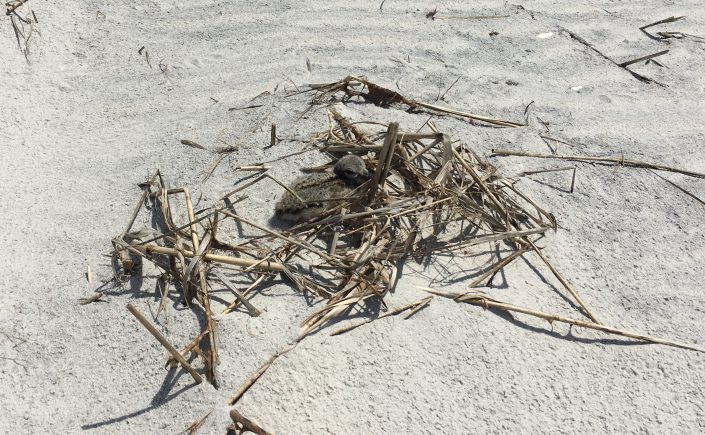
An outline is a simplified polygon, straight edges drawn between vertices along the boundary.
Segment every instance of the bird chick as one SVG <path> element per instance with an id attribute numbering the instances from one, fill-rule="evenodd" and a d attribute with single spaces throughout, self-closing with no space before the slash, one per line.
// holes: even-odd
<path id="1" fill-rule="evenodd" d="M 306 221 L 340 204 L 344 198 L 350 195 L 352 191 L 371 178 L 365 166 L 363 159 L 355 155 L 346 155 L 335 163 L 332 173 L 311 174 L 297 178 L 289 187 L 299 198 L 287 190 L 275 206 L 275 216 L 293 223 Z"/>

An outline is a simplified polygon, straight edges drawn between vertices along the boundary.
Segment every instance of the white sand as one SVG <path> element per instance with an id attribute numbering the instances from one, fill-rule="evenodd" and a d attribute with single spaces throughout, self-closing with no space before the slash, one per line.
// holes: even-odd
<path id="1" fill-rule="evenodd" d="M 637 27 L 673 15 L 688 15 L 688 20 L 654 28 L 705 35 L 705 12 L 700 1 L 564 2 L 537 0 L 523 4 L 530 13 L 505 2 L 438 3 L 386 1 L 380 12 L 380 2 L 189 2 L 181 0 L 137 2 L 31 0 L 18 11 L 34 10 L 39 21 L 30 42 L 29 65 L 18 48 L 8 16 L 0 24 L 0 130 L 2 214 L 0 285 L 5 295 L 0 311 L 0 433 L 175 433 L 212 408 L 216 408 L 199 433 L 223 433 L 229 423 L 227 399 L 251 373 L 298 334 L 298 323 L 315 308 L 283 283 L 266 289 L 252 301 L 267 312 L 254 320 L 241 312 L 219 317 L 221 390 L 195 385 L 186 373 L 163 371 L 164 351 L 124 308 L 130 301 L 146 314 L 157 308 L 153 278 L 136 279 L 123 289 L 112 287 L 107 257 L 111 238 L 123 230 L 145 177 L 159 167 L 175 186 L 188 185 L 208 206 L 240 179 L 235 166 L 276 158 L 301 149 L 301 143 L 285 142 L 267 151 L 270 122 L 277 122 L 281 137 L 303 137 L 326 124 L 321 110 L 295 123 L 302 105 L 264 96 L 258 109 L 228 112 L 264 91 L 306 83 L 330 82 L 354 73 L 420 100 L 431 101 L 460 76 L 446 96 L 446 104 L 497 117 L 521 121 L 525 105 L 533 101 L 528 128 L 490 129 L 447 117 L 436 121 L 440 129 L 486 156 L 493 147 L 548 153 L 538 135 L 545 131 L 538 118 L 549 123 L 550 133 L 575 145 L 559 145 L 559 152 L 633 157 L 705 173 L 704 45 L 691 38 L 666 43 L 648 39 Z M 476 307 L 435 299 L 431 306 L 409 320 L 386 318 L 336 338 L 321 331 L 278 360 L 237 405 L 240 411 L 274 433 L 593 433 L 696 433 L 705 431 L 705 355 L 630 341 L 544 322 L 518 315 L 518 323 Z M 647 170 L 578 164 L 575 193 L 568 194 L 569 174 L 549 174 L 521 180 L 519 186 L 557 216 L 561 228 L 547 238 L 545 252 L 607 324 L 705 346 L 705 240 L 703 206 Z M 491 294 L 518 304 L 577 317 L 570 304 L 558 296 L 561 286 L 533 254 L 510 266 Z M 571 38 L 563 28 L 576 33 L 618 62 L 666 49 L 665 68 L 641 63 L 632 69 L 667 85 L 644 84 Z M 418 128 L 428 116 L 355 104 L 340 108 L 353 119 L 399 120 L 406 129 Z M 207 183 L 199 182 L 214 155 L 178 144 L 183 137 L 213 147 L 219 140 L 251 146 L 224 160 Z M 407 274 L 388 302 L 393 308 L 423 295 L 415 286 L 428 284 L 441 270 L 435 267 Z M 199 327 L 190 311 L 171 307 L 165 334 L 175 345 L 187 344 Z M 567 164 L 523 158 L 492 159 L 505 175 Z M 292 169 L 321 162 L 322 156 L 310 153 L 277 162 L 272 173 L 289 181 Z M 271 213 L 277 189 L 261 192 L 251 213 L 262 221 Z M 436 5 L 440 15 L 510 15 L 496 20 L 427 20 L 424 14 Z M 705 181 L 664 172 L 663 176 L 705 199 Z M 76 302 L 100 287 L 109 302 L 80 306 Z M 136 52 L 144 45 L 149 52 L 153 68 Z M 88 264 L 94 272 L 93 286 L 83 278 Z M 443 289 L 463 291 L 467 281 Z"/>

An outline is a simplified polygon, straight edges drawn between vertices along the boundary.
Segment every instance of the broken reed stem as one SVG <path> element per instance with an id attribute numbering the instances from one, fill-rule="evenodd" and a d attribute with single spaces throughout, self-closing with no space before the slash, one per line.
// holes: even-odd
<path id="1" fill-rule="evenodd" d="M 252 317 L 256 317 L 260 315 L 261 311 L 252 305 L 246 298 L 243 294 L 239 292 L 231 282 L 222 274 L 216 271 L 214 273 L 217 278 L 226 286 L 247 309 Z"/>
<path id="2" fill-rule="evenodd" d="M 187 428 L 181 433 L 186 433 L 190 435 L 191 435 L 195 434 L 205 421 L 211 414 L 214 410 L 212 409 L 206 413 L 198 419 L 195 421 Z"/>
<path id="3" fill-rule="evenodd" d="M 209 334 L 209 332 L 207 329 L 203 331 L 193 340 L 182 349 L 178 352 L 185 358 L 187 357 L 188 353 L 193 352 L 196 350 L 205 336 Z M 178 361 L 171 355 L 166 361 L 165 368 L 171 365 L 178 364 Z"/>
<path id="4" fill-rule="evenodd" d="M 498 262 L 492 267 L 488 270 L 475 279 L 469 286 L 469 288 L 474 288 L 478 286 L 486 279 L 495 275 L 499 271 L 515 260 L 520 257 L 525 253 L 529 251 L 529 249 L 523 248 L 516 251 Z"/>
<path id="5" fill-rule="evenodd" d="M 671 17 L 654 22 L 646 25 L 639 28 L 641 30 L 643 30 L 647 28 L 661 24 L 669 23 L 679 21 L 686 18 L 685 16 L 671 16 Z"/>
<path id="6" fill-rule="evenodd" d="M 547 313 L 526 308 L 494 300 L 478 294 L 474 292 L 464 293 L 448 293 L 438 292 L 431 289 L 424 290 L 435 295 L 452 299 L 458 302 L 465 302 L 473 305 L 480 306 L 486 309 L 495 309 L 516 312 L 544 319 L 550 322 L 556 321 L 577 326 L 635 339 L 651 343 L 658 344 L 690 350 L 705 353 L 705 349 L 691 345 L 658 338 L 634 332 L 628 331 L 591 322 L 569 318 L 554 314 Z"/>
<path id="7" fill-rule="evenodd" d="M 389 123 L 382 148 L 377 155 L 378 162 L 377 167 L 368 191 L 368 203 L 372 203 L 376 196 L 378 189 L 383 187 L 385 183 L 391 161 L 393 158 L 394 150 L 397 140 L 397 135 L 399 124 L 395 122 Z"/>
<path id="8" fill-rule="evenodd" d="M 523 124 L 483 116 L 465 112 L 454 109 L 430 104 L 416 101 L 412 101 L 415 105 L 439 112 L 452 114 L 457 116 L 464 117 L 484 122 L 495 125 L 509 127 L 516 127 L 523 126 Z"/>
<path id="9" fill-rule="evenodd" d="M 254 433 L 256 435 L 272 435 L 265 430 L 254 421 L 244 416 L 235 409 L 233 407 L 230 411 L 230 416 L 234 423 L 242 425 L 244 430 L 250 432 Z"/>
<path id="10" fill-rule="evenodd" d="M 596 324 L 602 324 L 593 313 L 577 292 L 551 263 L 548 259 L 534 243 L 534 242 L 527 237 L 523 239 L 529 243 L 532 248 L 546 265 L 557 279 L 559 280 L 564 287 L 578 303 L 582 308 L 587 316 Z"/>
<path id="11" fill-rule="evenodd" d="M 667 54 L 670 50 L 664 50 L 648 55 L 644 56 L 628 61 L 619 64 L 619 66 L 624 67 L 643 61 L 651 59 Z"/>
<path id="12" fill-rule="evenodd" d="M 6 6 L 7 6 L 6 15 L 10 15 L 18 8 L 30 0 L 14 0 L 12 1 L 7 3 Z"/>
<path id="13" fill-rule="evenodd" d="M 403 312 L 411 309 L 415 309 L 413 313 L 418 312 L 422 308 L 428 305 L 434 296 L 430 296 L 411 303 L 374 318 L 368 319 L 362 322 L 344 327 L 332 332 L 329 336 L 336 336 L 350 331 L 364 325 L 383 318 L 397 315 Z"/>
<path id="14" fill-rule="evenodd" d="M 181 365 L 188 372 L 199 385 L 202 381 L 202 378 L 192 366 L 186 360 L 166 339 L 135 307 L 130 304 L 127 304 L 127 308 L 133 315 L 162 345 Z"/>
<path id="15" fill-rule="evenodd" d="M 130 231 L 138 215 L 141 208 L 150 192 L 150 187 L 154 184 L 159 174 L 158 170 L 147 182 L 144 188 L 139 200 L 134 209 L 130 219 L 127 225 L 119 238 L 124 238 L 126 234 Z"/>
<path id="16" fill-rule="evenodd" d="M 256 279 L 242 294 L 244 299 L 249 293 L 251 291 L 256 287 L 263 282 L 267 275 L 262 275 Z M 236 300 L 223 310 L 221 314 L 227 314 L 233 311 L 237 307 L 238 303 L 241 303 L 240 298 L 236 297 Z"/>
<path id="17" fill-rule="evenodd" d="M 233 396 L 229 398 L 228 403 L 231 406 L 235 404 L 249 389 L 267 370 L 274 362 L 278 357 L 294 349 L 297 345 L 293 345 L 292 347 L 284 351 L 276 353 L 266 362 L 249 378 L 241 386 Z"/>
<path id="18" fill-rule="evenodd" d="M 664 177 L 656 172 L 652 170 L 650 171 L 655 175 L 668 183 L 682 192 L 694 199 L 698 202 L 703 205 L 705 205 L 705 201 L 700 198 L 694 194 L 677 184 L 670 180 Z"/>
<path id="19" fill-rule="evenodd" d="M 193 247 L 194 251 L 198 251 L 199 245 L 198 235 L 197 234 L 193 206 L 191 200 L 190 193 L 188 188 L 183 188 L 188 214 L 189 224 L 191 235 Z"/>
<path id="20" fill-rule="evenodd" d="M 259 260 L 240 258 L 213 254 L 204 254 L 202 260 L 244 267 L 248 267 L 256 264 L 257 269 L 276 272 L 282 272 L 284 267 L 270 261 L 262 262 Z M 176 256 L 181 255 L 188 258 L 194 258 L 194 252 L 186 250 L 179 250 L 172 248 L 151 245 L 133 246 L 134 249 L 144 254 L 159 254 Z"/>
<path id="21" fill-rule="evenodd" d="M 492 149 L 492 156 L 514 156 L 538 158 L 555 159 L 573 161 L 607 163 L 612 163 L 620 165 L 666 171 L 678 173 L 697 178 L 705 178 L 705 173 L 701 173 L 684 170 L 677 168 L 640 161 L 621 158 L 600 157 L 592 156 L 570 155 L 551 155 L 496 149 Z"/>

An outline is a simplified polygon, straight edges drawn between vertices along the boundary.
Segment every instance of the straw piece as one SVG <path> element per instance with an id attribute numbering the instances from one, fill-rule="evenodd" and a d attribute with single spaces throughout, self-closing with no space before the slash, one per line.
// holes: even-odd
<path id="1" fill-rule="evenodd" d="M 533 249 L 564 287 L 578 303 L 582 308 L 586 314 L 594 323 L 598 324 L 602 323 L 593 313 L 577 292 L 558 271 L 550 262 L 536 245 L 528 237 L 523 240 L 528 242 Z"/>
<path id="2" fill-rule="evenodd" d="M 196 371 L 185 359 L 166 339 L 135 307 L 130 304 L 127 304 L 127 308 L 137 319 L 162 345 L 182 366 L 186 370 L 187 370 L 196 382 L 200 384 L 202 380 L 201 376 Z"/>
<path id="3" fill-rule="evenodd" d="M 12 0 L 6 4 L 7 8 L 6 13 L 6 15 L 10 15 L 18 8 L 30 0 Z"/>
<path id="4" fill-rule="evenodd" d="M 501 260 L 495 264 L 495 265 L 479 276 L 469 285 L 469 288 L 474 288 L 480 285 L 485 279 L 489 277 L 493 277 L 495 274 L 528 251 L 526 248 L 522 248 Z"/>
<path id="5" fill-rule="evenodd" d="M 624 67 L 643 61 L 651 59 L 667 54 L 670 50 L 665 50 L 655 53 L 637 58 L 632 60 L 623 62 L 619 64 L 619 66 Z"/>
<path id="6" fill-rule="evenodd" d="M 607 163 L 613 163 L 618 165 L 645 168 L 680 173 L 689 176 L 699 178 L 705 178 L 705 173 L 700 173 L 662 165 L 640 161 L 621 158 L 616 158 L 578 155 L 552 155 L 532 153 L 516 151 L 496 149 L 492 149 L 492 156 L 514 156 L 538 158 L 555 159 L 573 161 Z"/>
<path id="7" fill-rule="evenodd" d="M 267 370 L 274 362 L 278 357 L 294 349 L 297 345 L 293 345 L 292 347 L 282 352 L 278 352 L 271 357 L 249 378 L 241 386 L 234 395 L 230 397 L 227 403 L 231 406 L 235 404 L 254 384 Z"/>
<path id="8" fill-rule="evenodd" d="M 209 333 L 208 329 L 202 331 L 198 336 L 182 349 L 179 353 L 185 358 L 191 352 L 195 352 L 198 348 L 201 342 Z M 178 361 L 171 355 L 167 360 L 165 364 L 165 368 L 172 366 L 172 367 L 178 364 Z"/>
<path id="9" fill-rule="evenodd" d="M 259 263 L 256 268 L 261 270 L 265 270 L 277 272 L 283 272 L 283 267 L 275 263 L 269 261 L 260 263 L 260 260 L 247 259 L 213 254 L 203 254 L 203 260 L 243 267 L 247 267 Z M 162 254 L 175 256 L 180 254 L 188 258 L 193 258 L 194 254 L 192 251 L 186 250 L 178 251 L 180 250 L 149 244 L 142 246 L 134 246 L 134 248 L 141 252 L 146 253 Z"/>
<path id="10" fill-rule="evenodd" d="M 260 426 L 255 421 L 248 418 L 239 413 L 234 407 L 230 411 L 230 416 L 234 423 L 242 426 L 243 431 L 248 431 L 253 433 L 256 435 L 272 435 Z"/>
<path id="11" fill-rule="evenodd" d="M 194 148 L 206 150 L 206 147 L 193 141 L 185 139 L 181 139 L 183 140 L 180 140 L 180 143 Z"/>
<path id="12" fill-rule="evenodd" d="M 262 312 L 251 304 L 245 297 L 242 293 L 240 293 L 230 281 L 223 275 L 215 270 L 214 275 L 226 286 L 247 309 L 252 317 L 258 317 Z"/>
<path id="13" fill-rule="evenodd" d="M 191 435 L 195 434 L 200 428 L 208 417 L 210 416 L 213 411 L 213 409 L 211 409 L 211 410 L 207 412 L 202 416 L 192 423 L 189 427 L 185 429 L 182 433 L 187 433 L 185 434 Z"/>
<path id="14" fill-rule="evenodd" d="M 373 202 L 379 188 L 384 186 L 384 185 L 394 153 L 394 148 L 397 141 L 397 133 L 399 124 L 394 122 L 389 124 L 385 137 L 384 143 L 381 150 L 377 156 L 379 162 L 368 191 L 368 202 Z"/>
<path id="15" fill-rule="evenodd" d="M 690 350 L 705 353 L 705 349 L 695 346 L 645 335 L 599 324 L 565 317 L 559 315 L 547 313 L 501 302 L 484 296 L 475 292 L 461 293 L 445 293 L 426 288 L 428 289 L 424 290 L 432 294 L 452 299 L 458 302 L 464 302 L 483 307 L 487 309 L 496 309 L 521 313 L 545 319 L 551 322 L 556 321 L 586 328 L 635 339 L 642 341 Z"/>
<path id="16" fill-rule="evenodd" d="M 405 311 L 412 309 L 414 310 L 407 318 L 429 304 L 433 297 L 430 296 L 411 303 L 402 307 L 393 310 L 375 318 L 368 319 L 362 322 L 338 329 L 332 332 L 329 336 L 335 336 L 343 334 L 364 325 L 383 318 L 400 314 Z"/>

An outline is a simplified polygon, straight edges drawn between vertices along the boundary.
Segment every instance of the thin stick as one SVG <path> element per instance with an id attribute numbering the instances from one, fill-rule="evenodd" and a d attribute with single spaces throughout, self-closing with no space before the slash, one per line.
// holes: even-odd
<path id="1" fill-rule="evenodd" d="M 204 150 L 207 148 L 206 147 L 193 141 L 185 139 L 183 139 L 179 141 L 181 142 L 179 143 L 195 148 Z"/>
<path id="2" fill-rule="evenodd" d="M 232 257 L 228 256 L 212 254 L 205 254 L 202 260 L 244 267 L 248 267 L 254 264 L 261 263 L 255 267 L 258 269 L 276 272 L 283 272 L 283 267 L 282 266 L 269 261 L 260 263 L 260 260 L 249 259 Z M 188 258 L 194 258 L 194 252 L 186 250 L 179 250 L 172 248 L 158 246 L 149 244 L 151 245 L 137 246 L 132 246 L 137 250 L 145 253 L 162 254 L 176 256 L 180 254 Z"/>
<path id="3" fill-rule="evenodd" d="M 433 20 L 448 20 L 453 19 L 472 20 L 493 19 L 504 18 L 508 18 L 510 15 L 496 15 L 474 16 L 441 16 L 435 15 Z"/>
<path id="4" fill-rule="evenodd" d="M 535 175 L 536 174 L 547 173 L 563 171 L 572 170 L 576 168 L 574 167 L 562 167 L 564 168 L 551 169 L 547 169 L 531 171 L 525 171 L 520 173 L 519 176 Z"/>
<path id="5" fill-rule="evenodd" d="M 384 186 L 385 181 L 394 152 L 394 148 L 396 144 L 397 135 L 399 124 L 395 122 L 389 124 L 385 137 L 384 143 L 381 150 L 377 156 L 378 160 L 377 167 L 368 191 L 368 202 L 373 202 L 379 188 Z"/>
<path id="6" fill-rule="evenodd" d="M 628 61 L 619 64 L 619 66 L 624 67 L 643 61 L 655 58 L 663 55 L 668 53 L 670 51 L 668 50 L 664 50 L 648 55 L 644 56 Z"/>
<path id="7" fill-rule="evenodd" d="M 130 304 L 127 304 L 127 308 L 137 319 L 162 345 L 189 373 L 198 384 L 202 383 L 202 378 L 192 366 L 185 359 L 166 339 L 135 307 Z"/>
<path id="8" fill-rule="evenodd" d="M 289 349 L 275 354 L 266 362 L 249 378 L 245 382 L 237 391 L 228 401 L 228 405 L 234 405 L 249 389 L 267 370 L 274 362 L 278 357 L 286 353 L 295 348 L 295 345 Z"/>
<path id="9" fill-rule="evenodd" d="M 223 275 L 216 271 L 214 273 L 217 278 L 226 286 L 247 309 L 252 317 L 256 317 L 260 315 L 261 311 L 252 305 L 246 298 L 243 294 L 239 292 L 231 282 Z"/>
<path id="10" fill-rule="evenodd" d="M 181 348 L 180 353 L 185 359 L 189 352 L 194 352 L 198 347 L 200 343 L 205 336 L 209 334 L 209 331 L 206 329 L 187 345 L 182 349 Z M 167 360 L 166 365 L 165 363 L 165 368 L 173 364 L 174 365 L 179 363 L 171 355 Z"/>
<path id="11" fill-rule="evenodd" d="M 703 205 L 705 205 L 705 201 L 701 199 L 681 186 L 666 178 L 654 171 L 651 171 L 653 174 L 670 184 L 679 190 L 697 201 Z"/>
<path id="12" fill-rule="evenodd" d="M 253 290 L 257 286 L 263 282 L 267 275 L 262 275 L 242 293 L 243 298 L 247 296 L 249 292 Z M 227 314 L 233 311 L 241 301 L 236 296 L 236 300 L 232 303 L 225 309 L 222 312 L 222 314 Z"/>
<path id="13" fill-rule="evenodd" d="M 477 120 L 496 125 L 511 127 L 518 127 L 524 125 L 519 123 L 492 118 L 474 114 L 460 111 L 455 109 L 414 101 L 414 104 L 419 106 L 439 112 L 447 113 L 462 117 L 464 117 Z"/>
<path id="14" fill-rule="evenodd" d="M 577 292 L 551 263 L 548 259 L 534 243 L 534 242 L 528 238 L 523 239 L 528 242 L 533 249 L 564 287 L 578 303 L 593 322 L 597 324 L 602 324 L 593 313 Z"/>
<path id="15" fill-rule="evenodd" d="M 669 23 L 678 21 L 686 18 L 685 16 L 681 16 L 675 17 L 676 16 L 671 16 L 671 17 L 654 22 L 650 24 L 648 24 L 639 28 L 641 30 L 643 30 L 647 28 L 661 24 Z"/>
<path id="16" fill-rule="evenodd" d="M 11 15 L 11 13 L 15 11 L 17 8 L 21 6 L 29 0 L 14 0 L 14 2 L 10 2 L 7 4 L 7 8 L 6 15 Z"/>
<path id="17" fill-rule="evenodd" d="M 196 230 L 195 219 L 193 207 L 191 200 L 190 193 L 188 188 L 182 188 L 185 197 L 188 214 L 189 221 L 190 225 L 189 224 L 191 234 L 192 242 L 194 250 L 198 250 L 199 246 L 199 242 L 198 237 Z"/>
<path id="18" fill-rule="evenodd" d="M 285 184 L 270 174 L 269 173 L 265 173 L 264 175 L 272 180 L 276 183 L 283 187 L 283 188 L 303 204 L 306 204 L 306 201 L 298 195 L 295 191 Z"/>
<path id="19" fill-rule="evenodd" d="M 488 298 L 480 294 L 473 292 L 463 294 L 459 293 L 444 293 L 435 291 L 431 289 L 425 289 L 428 293 L 448 298 L 453 299 L 457 302 L 464 302 L 483 307 L 489 309 L 493 308 L 505 311 L 511 311 L 529 315 L 545 319 L 551 322 L 556 321 L 608 333 L 627 337 L 651 343 L 658 344 L 690 350 L 705 353 L 705 349 L 691 345 L 658 338 L 645 335 L 599 324 L 565 317 L 554 314 L 547 313 L 505 303 Z"/>
<path id="20" fill-rule="evenodd" d="M 555 159 L 571 161 L 610 163 L 618 164 L 624 166 L 638 167 L 680 173 L 689 176 L 699 178 L 705 178 L 705 173 L 694 172 L 672 167 L 629 159 L 591 156 L 573 155 L 551 155 L 496 149 L 492 149 L 492 155 L 497 156 L 514 156 L 538 158 Z"/>
<path id="21" fill-rule="evenodd" d="M 488 270 L 475 279 L 469 286 L 469 288 L 474 288 L 481 284 L 485 279 L 496 274 L 497 272 L 505 267 L 528 251 L 528 249 L 521 249 L 516 251 L 510 255 L 501 260 Z"/>
<path id="22" fill-rule="evenodd" d="M 191 435 L 195 434 L 205 421 L 211 414 L 214 410 L 212 409 L 206 413 L 198 419 L 192 423 L 189 427 L 182 432 Z"/>
<path id="23" fill-rule="evenodd" d="M 142 195 L 139 200 L 134 209 L 130 219 L 125 229 L 121 234 L 120 238 L 124 238 L 126 234 L 130 231 L 144 202 L 149 194 L 149 186 L 153 185 L 160 172 L 158 170 L 148 181 L 143 189 Z"/>
<path id="24" fill-rule="evenodd" d="M 276 124 L 274 123 L 271 124 L 270 135 L 270 147 L 276 145 L 277 141 L 276 128 Z"/>
<path id="25" fill-rule="evenodd" d="M 336 336 L 350 331 L 364 325 L 383 318 L 397 315 L 405 311 L 416 308 L 421 308 L 426 306 L 432 299 L 432 295 L 431 297 L 427 297 L 391 311 L 377 317 L 368 319 L 362 322 L 338 329 L 331 333 L 330 336 Z M 415 312 L 419 310 L 413 311 Z"/>
<path id="26" fill-rule="evenodd" d="M 250 432 L 254 433 L 256 435 L 272 435 L 265 430 L 254 421 L 246 417 L 239 413 L 236 409 L 232 408 L 230 411 L 230 416 L 234 423 L 237 423 L 243 426 L 244 430 Z"/>

